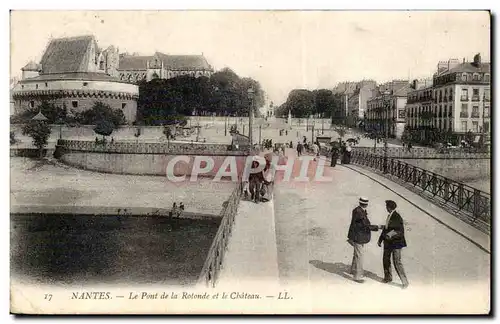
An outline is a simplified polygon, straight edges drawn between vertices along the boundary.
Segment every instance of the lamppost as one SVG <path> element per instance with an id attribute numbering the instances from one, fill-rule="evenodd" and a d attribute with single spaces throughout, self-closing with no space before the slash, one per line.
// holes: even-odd
<path id="1" fill-rule="evenodd" d="M 62 128 L 64 120 L 63 122 L 62 118 L 59 118 L 57 121 L 57 122 L 59 125 L 59 139 L 62 139 Z M 484 118 L 483 120 L 483 125 L 484 123 Z"/>
<path id="2" fill-rule="evenodd" d="M 388 172 L 388 148 L 389 126 L 389 116 L 390 102 L 388 97 L 390 93 L 389 91 L 385 91 L 383 95 L 383 100 L 385 112 L 385 130 L 384 151 L 383 170 L 384 174 Z"/>
<path id="3" fill-rule="evenodd" d="M 254 90 L 252 87 L 250 87 L 247 92 L 250 103 L 249 110 L 249 140 L 250 148 L 254 147 L 253 146 L 252 134 L 253 132 L 252 126 L 253 124 L 253 104 L 255 91 Z"/>

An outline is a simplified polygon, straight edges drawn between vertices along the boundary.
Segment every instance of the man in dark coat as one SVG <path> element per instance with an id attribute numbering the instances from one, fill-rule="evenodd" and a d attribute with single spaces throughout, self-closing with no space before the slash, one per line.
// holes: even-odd
<path id="1" fill-rule="evenodd" d="M 391 261 L 391 255 L 397 273 L 401 280 L 402 284 L 402 288 L 407 288 L 409 284 L 407 279 L 401 259 L 401 249 L 407 246 L 405 238 L 403 220 L 399 213 L 395 210 L 397 206 L 395 202 L 391 200 L 386 200 L 386 208 L 388 212 L 386 223 L 382 231 L 378 241 L 378 246 L 380 247 L 383 241 L 384 245 L 383 259 L 384 277 L 384 282 L 388 283 L 392 281 Z"/>
<path id="2" fill-rule="evenodd" d="M 336 166 L 339 155 L 338 149 L 335 147 L 332 148 L 331 157 L 331 167 L 335 167 Z"/>
<path id="3" fill-rule="evenodd" d="M 351 222 L 348 233 L 348 242 L 353 246 L 354 250 L 351 268 L 351 272 L 353 276 L 354 281 L 360 283 L 364 282 L 361 279 L 363 275 L 363 261 L 364 245 L 370 242 L 371 238 L 371 231 L 378 231 L 379 227 L 371 224 L 368 218 L 366 209 L 368 205 L 368 199 L 361 197 L 359 200 L 359 206 L 353 210 Z"/>

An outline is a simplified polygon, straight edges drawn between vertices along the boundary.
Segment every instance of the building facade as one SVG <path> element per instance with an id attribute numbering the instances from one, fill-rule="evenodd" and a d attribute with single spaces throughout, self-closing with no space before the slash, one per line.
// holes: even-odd
<path id="1" fill-rule="evenodd" d="M 460 62 L 455 59 L 444 62 L 439 62 L 437 70 L 433 77 L 432 86 L 421 89 L 416 89 L 408 93 L 408 101 L 407 110 L 409 127 L 414 130 L 421 130 L 421 136 L 424 141 L 426 134 L 425 129 L 431 129 L 456 134 L 459 138 L 463 138 L 467 132 L 488 135 L 491 131 L 490 115 L 491 111 L 491 68 L 490 63 L 482 63 L 480 54 L 477 54 L 472 62 Z"/>
<path id="2" fill-rule="evenodd" d="M 50 102 L 62 107 L 66 107 L 68 114 L 79 112 L 89 109 L 98 101 L 108 104 L 114 109 L 122 110 L 128 123 L 135 121 L 137 108 L 138 86 L 124 82 L 113 76 L 117 73 L 116 69 L 118 65 L 118 50 L 113 47 L 108 47 L 105 51 L 99 48 L 94 36 L 79 36 L 51 40 L 42 57 L 40 64 L 29 62 L 22 70 L 22 78 L 12 91 L 15 113 L 19 113 L 28 109 L 34 109 L 44 101 Z"/>
<path id="3" fill-rule="evenodd" d="M 407 94 L 410 88 L 410 85 L 407 80 L 393 80 L 393 81 L 379 85 L 373 93 L 373 96 L 367 102 L 367 108 L 365 116 L 365 129 L 372 132 L 375 132 L 382 136 L 386 134 L 390 137 L 401 138 L 404 130 L 406 120 L 405 115 L 405 109 L 407 101 Z"/>
<path id="4" fill-rule="evenodd" d="M 354 93 L 356 89 L 356 82 L 340 82 L 332 91 L 334 95 L 338 100 L 338 104 L 334 109 L 332 116 L 332 124 L 347 123 L 347 118 L 349 114 L 349 99 Z"/>
<path id="5" fill-rule="evenodd" d="M 202 76 L 209 77 L 213 74 L 214 70 L 203 55 L 167 55 L 157 51 L 153 56 L 144 56 L 121 54 L 119 60 L 119 64 L 117 68 L 116 76 L 122 81 L 132 83 L 137 83 L 143 81 L 149 81 L 153 79 L 168 79 L 184 75 L 195 77 L 200 77 Z"/>
<path id="6" fill-rule="evenodd" d="M 364 80 L 357 83 L 354 91 L 348 100 L 348 109 L 347 122 L 348 126 L 353 127 L 364 127 L 364 118 L 368 100 L 372 98 L 374 90 L 376 89 L 376 82 L 371 80 Z"/>

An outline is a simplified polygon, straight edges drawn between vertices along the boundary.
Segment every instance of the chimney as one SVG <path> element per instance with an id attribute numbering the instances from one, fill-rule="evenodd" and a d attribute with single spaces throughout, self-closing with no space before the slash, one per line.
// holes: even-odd
<path id="1" fill-rule="evenodd" d="M 474 60 L 473 61 L 475 66 L 479 66 L 481 63 L 481 58 L 480 53 L 478 53 L 474 56 Z"/>

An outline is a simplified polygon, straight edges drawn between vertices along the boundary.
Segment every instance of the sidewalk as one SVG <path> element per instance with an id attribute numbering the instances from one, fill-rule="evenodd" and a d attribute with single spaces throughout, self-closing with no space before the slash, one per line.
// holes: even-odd
<path id="1" fill-rule="evenodd" d="M 387 188 L 416 207 L 423 212 L 450 229 L 473 243 L 485 251 L 491 254 L 490 236 L 467 224 L 438 206 L 429 202 L 428 200 L 409 190 L 399 184 L 366 169 L 355 165 L 342 165 L 365 176 Z"/>
<path id="2" fill-rule="evenodd" d="M 278 284 L 278 268 L 274 210 L 274 201 L 256 204 L 252 202 L 241 200 L 233 227 L 232 233 L 229 241 L 217 287 L 230 287 L 234 290 L 235 286 L 249 287 L 249 281 L 255 282 L 262 286 L 264 282 L 269 285 Z"/>

